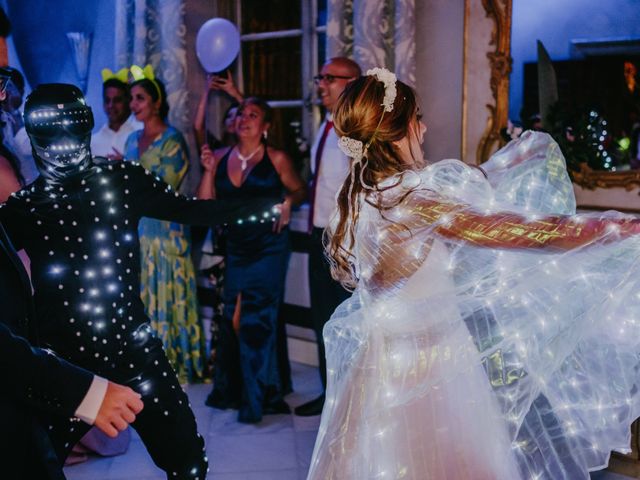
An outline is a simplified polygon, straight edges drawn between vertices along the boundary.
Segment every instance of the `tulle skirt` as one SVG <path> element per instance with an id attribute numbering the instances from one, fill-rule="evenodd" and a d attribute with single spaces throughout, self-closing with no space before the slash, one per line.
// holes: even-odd
<path id="1" fill-rule="evenodd" d="M 590 471 L 606 467 L 611 450 L 629 451 L 631 423 L 640 416 L 640 238 L 619 233 L 616 222 L 629 219 L 614 211 L 579 216 L 587 224 L 594 218 L 612 227 L 591 242 L 562 250 L 545 248 L 546 235 L 566 234 L 552 224 L 536 233 L 541 248 L 498 249 L 483 247 L 479 241 L 492 231 L 495 215 L 475 229 L 473 222 L 460 238 L 443 238 L 436 224 L 447 220 L 424 221 L 429 201 L 460 205 L 468 210 L 525 212 L 533 220 L 552 213 L 573 214 L 576 205 L 559 148 L 546 135 L 530 134 L 511 144 L 486 165 L 492 185 L 478 172 L 457 161 L 443 161 L 414 174 L 408 187 L 403 177 L 396 190 L 421 186 L 418 194 L 407 195 L 405 203 L 383 215 L 366 203 L 359 216 L 355 250 L 362 279 L 352 297 L 338 308 L 324 330 L 328 373 L 327 397 L 308 478 L 312 480 L 414 479 L 419 480 L 535 479 L 564 480 L 588 479 Z M 400 273 L 412 254 L 426 255 L 426 259 L 409 278 L 386 276 L 395 282 L 380 288 L 367 275 L 381 258 Z M 383 234 L 391 219 L 409 223 L 412 232 L 391 243 Z M 511 219 L 509 234 L 517 237 L 531 225 Z"/>

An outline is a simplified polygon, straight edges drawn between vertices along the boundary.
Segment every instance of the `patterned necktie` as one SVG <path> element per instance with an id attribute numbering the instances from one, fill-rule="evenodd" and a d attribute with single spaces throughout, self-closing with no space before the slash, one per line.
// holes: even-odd
<path id="1" fill-rule="evenodd" d="M 314 226 L 313 224 L 314 210 L 316 198 L 315 199 L 317 181 L 319 176 L 322 157 L 324 146 L 329 133 L 333 126 L 333 122 L 329 119 L 326 123 L 316 151 L 315 160 L 315 168 L 310 187 L 310 205 L 308 223 L 308 232 L 311 233 Z"/>

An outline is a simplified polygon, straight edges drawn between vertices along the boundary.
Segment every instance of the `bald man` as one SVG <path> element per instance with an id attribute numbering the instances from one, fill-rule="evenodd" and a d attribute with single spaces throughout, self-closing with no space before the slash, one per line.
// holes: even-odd
<path id="1" fill-rule="evenodd" d="M 311 171 L 309 231 L 311 235 L 309 258 L 309 280 L 312 320 L 318 344 L 319 366 L 323 389 L 320 396 L 296 408 L 295 414 L 301 416 L 320 415 L 324 404 L 326 384 L 326 365 L 324 344 L 322 333 L 324 326 L 338 305 L 351 295 L 340 284 L 331 278 L 329 265 L 324 255 L 322 240 L 323 233 L 336 206 L 336 194 L 346 178 L 350 167 L 349 158 L 338 148 L 338 137 L 333 129 L 332 114 L 339 98 L 348 83 L 361 76 L 361 69 L 357 63 L 347 57 L 333 57 L 324 64 L 319 74 L 314 78 L 319 98 L 326 109 L 326 117 L 320 127 L 311 151 Z"/>

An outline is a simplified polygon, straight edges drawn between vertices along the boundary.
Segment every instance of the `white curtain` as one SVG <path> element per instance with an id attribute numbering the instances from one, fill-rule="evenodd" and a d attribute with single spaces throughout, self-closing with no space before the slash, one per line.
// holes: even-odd
<path id="1" fill-rule="evenodd" d="M 156 76 L 165 84 L 170 107 L 169 122 L 180 131 L 188 131 L 190 122 L 188 106 L 186 44 L 186 28 L 184 20 L 185 0 L 117 0 L 116 11 L 116 43 L 115 47 L 117 67 L 121 68 L 136 64 L 143 67 L 147 64 L 152 64 Z"/>

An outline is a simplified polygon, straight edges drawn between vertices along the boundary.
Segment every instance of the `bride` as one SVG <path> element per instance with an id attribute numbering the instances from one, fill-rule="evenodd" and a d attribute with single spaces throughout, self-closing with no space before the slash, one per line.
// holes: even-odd
<path id="1" fill-rule="evenodd" d="M 374 69 L 348 86 L 335 109 L 334 122 L 343 150 L 353 159 L 351 171 L 338 196 L 338 212 L 327 234 L 327 252 L 333 262 L 332 275 L 353 290 L 353 296 L 338 308 L 324 330 L 328 373 L 327 397 L 308 478 L 315 479 L 487 479 L 589 479 L 589 471 L 606 467 L 610 450 L 629 451 L 629 426 L 640 414 L 638 387 L 640 359 L 640 223 L 633 217 L 615 212 L 576 215 L 573 191 L 560 150 L 547 134 L 528 132 L 496 154 L 481 170 L 451 159 L 424 167 L 420 146 L 424 132 L 414 91 L 385 69 Z"/>

